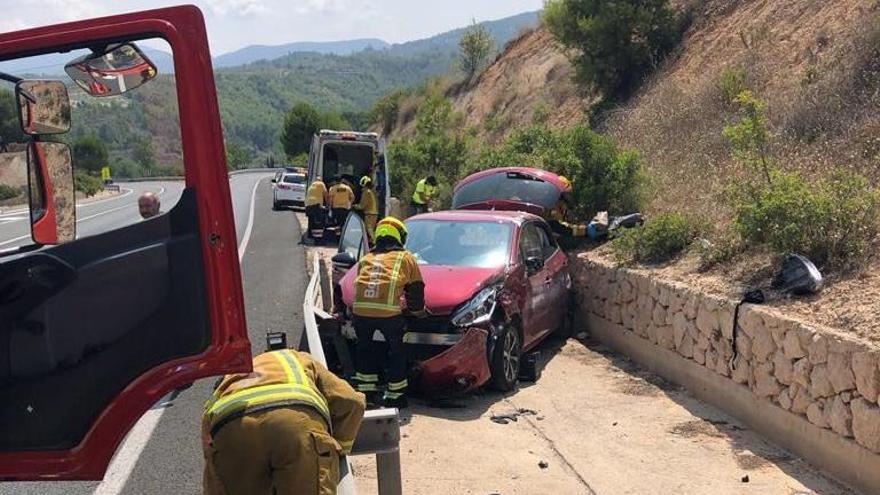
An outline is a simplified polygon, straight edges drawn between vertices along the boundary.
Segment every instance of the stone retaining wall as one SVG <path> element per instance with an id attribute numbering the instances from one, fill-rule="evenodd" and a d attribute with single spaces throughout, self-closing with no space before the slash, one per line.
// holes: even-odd
<path id="1" fill-rule="evenodd" d="M 705 367 L 707 371 L 728 378 L 730 387 L 747 387 L 756 398 L 767 401 L 792 414 L 801 416 L 817 427 L 830 430 L 876 454 L 880 452 L 880 365 L 880 351 L 878 347 L 828 328 L 805 324 L 786 317 L 767 307 L 745 304 L 740 309 L 736 335 L 736 357 L 733 342 L 735 301 L 697 292 L 680 283 L 659 280 L 642 271 L 616 268 L 610 261 L 598 260 L 584 252 L 572 266 L 574 282 L 578 293 L 578 309 L 581 322 L 591 314 Z"/>

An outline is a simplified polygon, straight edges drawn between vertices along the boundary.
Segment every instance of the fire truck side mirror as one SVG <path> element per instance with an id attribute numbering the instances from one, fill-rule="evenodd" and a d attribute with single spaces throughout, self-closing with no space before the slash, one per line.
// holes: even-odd
<path id="1" fill-rule="evenodd" d="M 32 239 L 37 245 L 53 245 L 72 241 L 76 238 L 75 197 L 71 155 L 69 147 L 64 143 L 34 141 L 29 143 L 27 152 Z"/>
<path id="2" fill-rule="evenodd" d="M 116 96 L 132 90 L 148 82 L 157 76 L 158 71 L 154 63 L 133 43 L 118 44 L 110 45 L 101 50 L 95 50 L 90 54 L 78 58 L 68 63 L 65 67 L 65 71 L 81 89 L 90 95 L 96 97 Z"/>
<path id="3" fill-rule="evenodd" d="M 22 132 L 27 135 L 49 135 L 62 134 L 69 131 L 71 122 L 71 107 L 66 85 L 60 81 L 28 80 L 22 80 L 17 83 L 15 89 L 19 111 L 19 116 Z"/>

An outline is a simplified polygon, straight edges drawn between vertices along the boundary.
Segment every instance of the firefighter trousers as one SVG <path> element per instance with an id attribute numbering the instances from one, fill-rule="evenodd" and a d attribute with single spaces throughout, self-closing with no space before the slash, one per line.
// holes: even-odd
<path id="1" fill-rule="evenodd" d="M 205 495 L 335 495 L 339 477 L 339 459 L 341 447 L 329 433 L 325 420 L 316 412 L 306 407 L 282 407 L 252 413 L 231 421 L 221 427 L 204 447 L 205 467 L 203 482 Z"/>
<path id="2" fill-rule="evenodd" d="M 406 396 L 408 386 L 407 379 L 407 360 L 403 342 L 403 336 L 406 330 L 406 319 L 402 316 L 397 316 L 385 318 L 372 318 L 355 316 L 353 321 L 357 337 L 357 343 L 355 351 L 355 382 L 357 390 L 366 394 L 374 394 L 378 391 L 379 377 L 379 372 L 384 370 L 387 381 L 384 398 L 394 400 L 400 399 Z M 382 334 L 387 344 L 387 351 L 383 343 L 374 341 L 373 336 L 377 330 Z"/>
<path id="3" fill-rule="evenodd" d="M 331 224 L 334 226 L 342 226 L 344 223 L 351 209 L 343 208 L 331 208 L 332 215 L 332 219 Z"/>
<path id="4" fill-rule="evenodd" d="M 307 235 L 311 238 L 313 230 L 323 228 L 325 224 L 325 213 L 324 208 L 320 205 L 311 205 L 304 208 L 308 221 L 308 231 Z"/>

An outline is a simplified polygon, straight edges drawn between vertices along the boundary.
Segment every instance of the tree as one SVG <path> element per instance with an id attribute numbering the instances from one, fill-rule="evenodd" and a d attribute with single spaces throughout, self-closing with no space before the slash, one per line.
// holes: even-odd
<path id="1" fill-rule="evenodd" d="M 18 110 L 13 92 L 5 90 L 0 90 L 0 146 L 4 143 L 9 143 L 21 141 L 22 135 L 19 122 L 18 114 Z"/>
<path id="2" fill-rule="evenodd" d="M 73 162 L 76 169 L 96 175 L 100 173 L 101 168 L 108 165 L 108 154 L 103 142 L 97 136 L 92 135 L 80 138 L 74 142 L 72 147 L 73 155 Z"/>
<path id="3" fill-rule="evenodd" d="M 328 112 L 321 114 L 319 129 L 342 130 L 351 130 L 351 126 L 347 119 L 338 113 L 334 112 Z"/>
<path id="4" fill-rule="evenodd" d="M 226 153 L 227 166 L 229 170 L 236 170 L 246 168 L 254 159 L 253 155 L 248 149 L 233 142 L 227 142 L 225 147 Z"/>
<path id="5" fill-rule="evenodd" d="M 318 111 L 312 106 L 305 102 L 301 102 L 294 105 L 290 110 L 285 117 L 281 140 L 282 145 L 285 152 L 288 156 L 295 156 L 301 153 L 307 153 L 310 149 L 312 137 L 320 128 L 322 123 L 322 118 Z"/>
<path id="6" fill-rule="evenodd" d="M 491 35 L 484 25 L 478 24 L 474 20 L 471 25 L 462 36 L 459 42 L 459 64 L 461 69 L 465 74 L 469 81 L 483 65 L 494 47 L 494 41 Z"/>
<path id="7" fill-rule="evenodd" d="M 737 123 L 724 127 L 723 134 L 730 142 L 733 147 L 733 153 L 735 158 L 742 163 L 762 173 L 767 183 L 771 183 L 773 165 L 770 150 L 771 135 L 768 128 L 764 102 L 755 97 L 750 90 L 743 90 L 732 101 L 740 107 L 741 118 Z"/>
<path id="8" fill-rule="evenodd" d="M 156 166 L 154 150 L 151 142 L 147 140 L 143 140 L 135 143 L 132 153 L 134 161 L 140 165 L 144 169 L 148 171 Z"/>
<path id="9" fill-rule="evenodd" d="M 677 43 L 679 32 L 675 16 L 667 0 L 547 0 L 543 16 L 544 22 L 559 43 L 568 50 L 570 58 L 575 68 L 577 80 L 591 90 L 598 90 L 612 98 L 625 96 L 631 93 Z"/>
<path id="10" fill-rule="evenodd" d="M 398 89 L 387 94 L 378 99 L 374 104 L 371 110 L 371 122 L 381 125 L 383 134 L 389 134 L 392 130 L 398 119 L 401 101 L 408 95 L 405 90 Z"/>

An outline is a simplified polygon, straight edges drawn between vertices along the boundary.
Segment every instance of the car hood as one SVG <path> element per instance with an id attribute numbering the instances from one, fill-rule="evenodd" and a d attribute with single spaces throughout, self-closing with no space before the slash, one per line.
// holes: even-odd
<path id="1" fill-rule="evenodd" d="M 503 271 L 504 267 L 492 268 L 481 268 L 433 265 L 420 265 L 420 271 L 425 284 L 425 302 L 427 310 L 436 316 L 449 315 L 460 305 L 468 300 L 481 289 L 498 278 Z M 347 273 L 341 283 L 345 305 L 351 307 L 353 300 L 353 287 L 356 268 Z"/>

